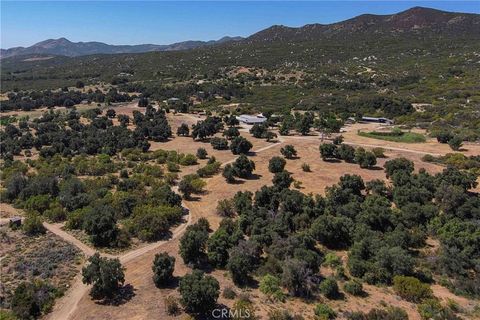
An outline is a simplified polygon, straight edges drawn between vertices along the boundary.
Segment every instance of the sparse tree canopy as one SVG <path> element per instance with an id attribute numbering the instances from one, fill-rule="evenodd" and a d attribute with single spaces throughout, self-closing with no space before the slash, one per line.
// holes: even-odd
<path id="1" fill-rule="evenodd" d="M 281 148 L 281 154 L 287 159 L 292 159 L 296 157 L 297 156 L 297 152 L 293 145 L 286 145 L 286 146 Z"/>

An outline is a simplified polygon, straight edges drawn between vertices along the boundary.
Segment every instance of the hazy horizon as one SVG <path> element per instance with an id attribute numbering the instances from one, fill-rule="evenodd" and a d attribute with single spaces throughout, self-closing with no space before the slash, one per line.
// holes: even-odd
<path id="1" fill-rule="evenodd" d="M 441 10 L 471 13 L 480 13 L 480 7 L 476 1 L 318 1 L 312 2 L 266 1 L 183 2 L 141 2 L 121 1 L 117 2 L 73 1 L 43 2 L 1 1 L 1 36 L 0 47 L 4 49 L 21 46 L 26 47 L 47 39 L 66 38 L 73 42 L 87 42 L 94 41 L 117 45 L 156 44 L 160 45 L 192 40 L 217 40 L 225 36 L 240 36 L 245 37 L 273 25 L 284 25 L 296 27 L 311 23 L 328 24 L 348 19 L 365 13 L 378 14 L 392 14 L 417 6 L 427 7 Z"/>

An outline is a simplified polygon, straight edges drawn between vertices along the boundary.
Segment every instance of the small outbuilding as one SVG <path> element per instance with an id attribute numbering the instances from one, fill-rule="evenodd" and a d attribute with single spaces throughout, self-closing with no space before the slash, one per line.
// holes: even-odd
<path id="1" fill-rule="evenodd" d="M 251 125 L 255 124 L 259 124 L 263 123 L 268 119 L 261 114 L 258 115 L 241 115 L 236 117 L 237 120 L 242 123 Z"/>

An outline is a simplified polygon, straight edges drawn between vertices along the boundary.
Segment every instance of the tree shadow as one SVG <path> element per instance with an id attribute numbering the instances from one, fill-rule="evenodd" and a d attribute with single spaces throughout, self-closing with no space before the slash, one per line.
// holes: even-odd
<path id="1" fill-rule="evenodd" d="M 325 162 L 332 163 L 339 163 L 342 161 L 339 159 L 332 158 L 329 158 L 325 159 L 321 159 Z"/>
<path id="2" fill-rule="evenodd" d="M 165 289 L 175 289 L 179 286 L 179 282 L 181 278 L 182 277 L 174 276 L 172 280 L 167 283 L 163 285 L 158 287 L 158 288 Z"/>
<path id="3" fill-rule="evenodd" d="M 94 303 L 101 305 L 106 305 L 119 306 L 124 304 L 131 300 L 136 294 L 135 292 L 136 290 L 131 284 L 127 284 L 123 286 L 122 286 L 116 294 L 111 298 L 106 298 L 102 300 L 97 301 Z"/>
<path id="4" fill-rule="evenodd" d="M 244 179 L 247 180 L 259 180 L 262 176 L 263 175 L 257 174 L 252 174 L 248 177 Z"/>
<path id="5" fill-rule="evenodd" d="M 382 170 L 382 171 L 385 169 L 379 166 L 374 166 L 366 169 L 376 171 Z"/>

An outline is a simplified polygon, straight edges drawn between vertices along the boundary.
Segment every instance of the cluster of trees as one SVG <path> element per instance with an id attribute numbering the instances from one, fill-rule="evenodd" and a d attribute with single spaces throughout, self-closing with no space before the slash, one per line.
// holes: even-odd
<path id="1" fill-rule="evenodd" d="M 206 230 L 195 230 L 194 247 L 186 261 L 201 264 L 208 262 L 213 266 L 227 269 L 238 286 L 249 284 L 253 275 L 267 276 L 265 292 L 273 297 L 276 283 L 295 296 L 309 296 L 317 292 L 332 300 L 340 294 L 336 278 L 323 279 L 319 273 L 319 266 L 324 261 L 337 268 L 337 272 L 347 279 L 340 263 L 334 263 L 331 258 L 326 259 L 323 252 L 318 249 L 318 243 L 330 249 L 348 249 L 347 269 L 352 277 L 344 286 L 345 293 L 360 296 L 363 292 L 361 280 L 371 284 L 396 284 L 406 298 L 412 291 L 419 295 L 432 278 L 431 273 L 446 275 L 457 292 L 478 296 L 478 274 L 475 270 L 480 253 L 476 245 L 480 231 L 474 221 L 478 218 L 480 200 L 478 194 L 467 191 L 476 186 L 476 179 L 474 175 L 450 167 L 433 176 L 422 170 L 418 173 L 413 172 L 413 162 L 403 158 L 390 160 L 385 165 L 385 171 L 393 186 L 388 186 L 382 180 L 373 180 L 366 183 L 357 175 L 344 175 L 337 184 L 327 188 L 326 196 L 305 195 L 297 191 L 288 189 L 288 172 L 284 171 L 285 161 L 275 156 L 269 163 L 270 170 L 275 173 L 272 186 L 264 186 L 254 194 L 247 192 L 239 192 L 221 208 L 238 215 L 238 219 L 224 218 L 219 229 L 209 236 Z M 428 235 L 440 238 L 441 249 L 434 263 L 419 258 L 415 253 L 416 249 L 424 246 Z M 425 295 L 419 301 L 424 301 L 430 297 L 426 288 Z M 413 280 L 414 290 L 408 287 Z"/>
<path id="2" fill-rule="evenodd" d="M 203 140 L 208 137 L 212 136 L 224 129 L 224 125 L 221 118 L 217 117 L 208 117 L 203 121 L 198 121 L 196 124 L 192 125 L 191 135 L 194 140 L 197 139 Z"/>
<path id="3" fill-rule="evenodd" d="M 30 91 L 12 92 L 8 94 L 8 100 L 2 101 L 2 110 L 6 111 L 11 110 L 17 110 L 28 111 L 39 108 L 46 107 L 67 107 L 69 108 L 84 101 L 88 103 L 94 102 L 111 104 L 110 103 L 131 101 L 132 98 L 127 94 L 120 93 L 114 88 L 110 89 L 106 94 L 99 90 L 98 89 L 94 91 L 91 89 L 86 92 L 71 90 L 65 88 L 59 91 L 53 91 L 49 90 L 41 91 Z"/>
<path id="4" fill-rule="evenodd" d="M 158 128 L 145 125 L 139 120 L 140 126 L 133 131 L 122 125 L 114 126 L 112 120 L 105 116 L 98 116 L 102 112 L 98 109 L 93 109 L 83 115 L 91 121 L 86 125 L 80 120 L 81 115 L 74 109 L 65 114 L 49 111 L 41 117 L 30 122 L 26 121 L 20 121 L 17 126 L 9 124 L 0 132 L 0 154 L 3 159 L 13 159 L 13 155 L 19 155 L 23 149 L 28 152 L 33 148 L 39 150 L 42 157 L 50 157 L 56 154 L 67 156 L 79 154 L 95 155 L 101 153 L 112 155 L 126 148 L 139 148 L 147 152 L 150 146 L 146 138 L 166 137 L 170 135 L 170 127 L 159 122 Z"/>
<path id="5" fill-rule="evenodd" d="M 375 153 L 371 151 L 367 151 L 361 147 L 355 148 L 349 145 L 340 142 L 334 141 L 334 143 L 325 143 L 321 144 L 319 148 L 321 156 L 324 161 L 335 160 L 343 160 L 350 163 L 357 163 L 362 168 L 371 168 L 375 166 L 377 162 L 377 157 Z"/>
<path id="6" fill-rule="evenodd" d="M 151 140 L 156 141 L 164 141 L 171 137 L 172 133 L 171 128 L 166 118 L 164 111 L 160 109 L 156 111 L 152 106 L 148 105 L 146 108 L 145 115 L 138 111 L 133 111 L 133 122 L 136 126 L 134 131 L 135 135 Z"/>
<path id="7" fill-rule="evenodd" d="M 148 83 L 127 83 L 119 85 L 119 89 L 124 92 L 137 93 L 141 93 L 143 96 L 156 101 L 161 101 L 166 100 L 172 97 L 176 97 L 182 101 L 189 101 L 191 97 L 196 97 L 205 102 L 214 101 L 218 95 L 228 100 L 232 98 L 242 98 L 251 93 L 247 86 L 237 84 L 230 81 L 219 81 L 217 82 L 210 82 L 199 84 L 195 82 L 189 82 L 181 84 L 171 85 L 148 85 Z"/>
<path id="8" fill-rule="evenodd" d="M 55 222 L 66 221 L 67 228 L 84 230 L 88 234 L 93 245 L 97 247 L 124 247 L 129 245 L 131 235 L 145 241 L 154 241 L 168 236 L 170 227 L 179 222 L 184 213 L 181 207 L 181 197 L 171 190 L 170 186 L 162 180 L 164 175 L 161 167 L 138 162 L 132 169 L 130 175 L 120 163 L 115 163 L 106 155 L 99 156 L 100 169 L 108 165 L 109 170 L 106 176 L 80 180 L 76 176 L 83 172 L 76 157 L 72 160 L 64 159 L 57 155 L 48 160 L 44 159 L 32 160 L 29 164 L 37 170 L 37 174 L 27 174 L 28 166 L 18 161 L 5 164 L 3 168 L 4 190 L 2 197 L 3 201 L 14 202 L 29 213 L 27 233 L 37 233 L 41 231 L 41 217 Z M 165 163 L 168 159 L 182 162 L 186 157 L 170 152 L 160 150 L 147 155 Z M 135 160 L 134 153 L 124 153 L 127 158 Z M 199 182 L 191 181 L 195 192 Z M 123 228 L 118 227 L 118 220 L 122 220 Z M 111 174 L 120 171 L 120 178 Z M 100 175 L 107 173 L 100 171 Z"/>

